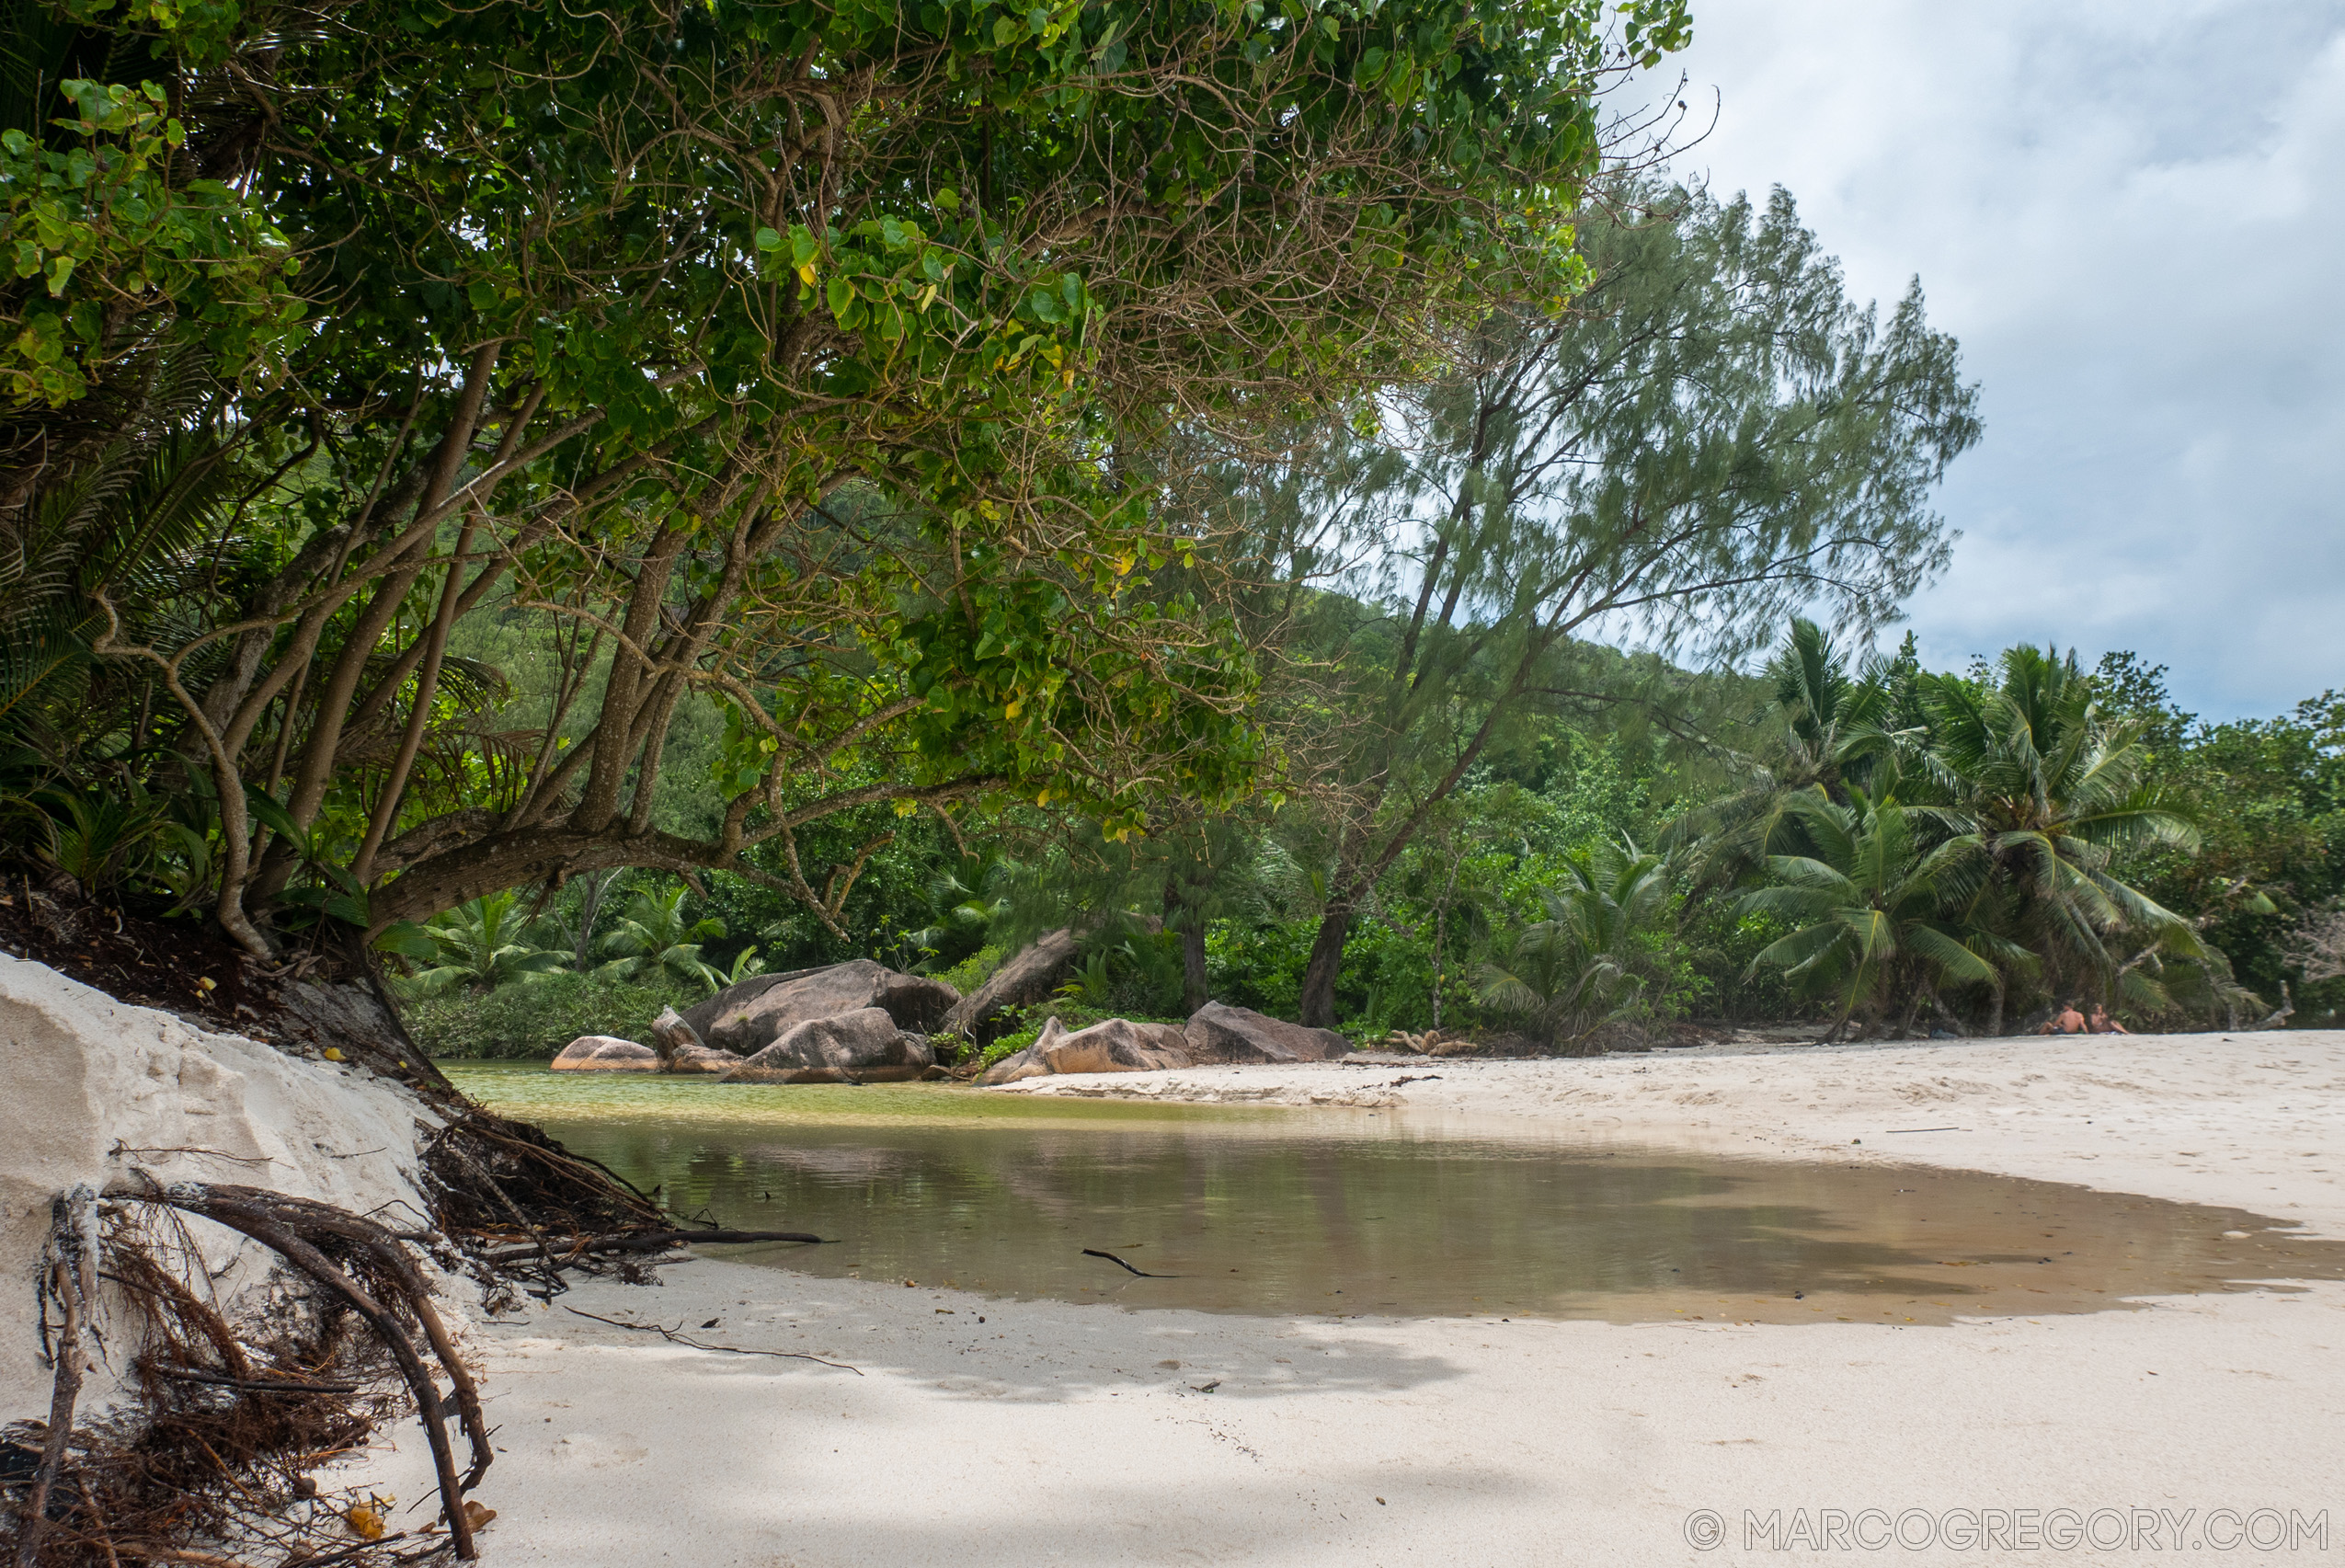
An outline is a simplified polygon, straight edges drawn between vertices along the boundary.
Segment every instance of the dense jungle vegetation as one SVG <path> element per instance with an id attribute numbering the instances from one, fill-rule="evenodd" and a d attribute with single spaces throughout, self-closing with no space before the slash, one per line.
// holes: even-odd
<path id="1" fill-rule="evenodd" d="M 865 956 L 972 986 L 1026 939 L 1063 925 L 1083 933 L 1064 1007 L 1178 1017 L 1211 996 L 1354 1032 L 1490 1029 L 1573 1050 L 1688 1019 L 1813 1020 L 1840 1031 L 2016 1030 L 2068 999 L 2099 1001 L 2135 1028 L 2333 1024 L 2345 997 L 2345 700 L 2329 692 L 2271 721 L 2207 724 L 2175 709 L 2154 664 L 2019 647 L 1951 672 L 1885 654 L 1901 602 L 1947 562 L 1935 486 L 1981 434 L 1976 393 L 1916 288 L 1885 315 L 1856 302 L 1787 193 L 1722 201 L 1668 177 L 1669 120 L 1624 120 L 1608 96 L 1688 36 L 1683 0 L 1529 0 L 1491 16 L 1460 0 L 710 5 L 611 9 L 12 0 L 0 131 L 0 841 L 16 890 L 211 925 L 270 966 L 333 943 L 370 946 L 435 1049 L 536 1056 L 752 974 Z"/>

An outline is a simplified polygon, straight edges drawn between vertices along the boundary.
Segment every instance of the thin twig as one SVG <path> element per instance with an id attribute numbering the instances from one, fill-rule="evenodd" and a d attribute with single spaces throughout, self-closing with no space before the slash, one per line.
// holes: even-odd
<path id="1" fill-rule="evenodd" d="M 383 1536 L 372 1541 L 362 1541 L 317 1557 L 300 1557 L 289 1561 L 284 1568 L 327 1568 L 331 1564 L 346 1562 L 366 1551 L 377 1550 L 407 1538 L 409 1532 L 403 1531 Z"/>
<path id="2" fill-rule="evenodd" d="M 207 1156 L 241 1163 L 256 1165 L 276 1163 L 272 1158 L 264 1156 L 254 1157 L 239 1156 L 212 1149 L 190 1146 L 134 1147 L 126 1145 L 118 1140 L 109 1155 L 177 1153 Z"/>
<path id="3" fill-rule="evenodd" d="M 150 1368 L 154 1375 L 170 1379 L 234 1389 L 240 1391 L 278 1394 L 349 1394 L 360 1391 L 362 1385 L 355 1382 L 314 1382 L 286 1379 L 244 1379 L 189 1368 L 155 1366 Z"/>
<path id="4" fill-rule="evenodd" d="M 631 1331 L 657 1333 L 668 1341 L 705 1351 L 802 1359 L 863 1375 L 859 1368 L 826 1359 L 812 1354 L 716 1345 L 704 1344 L 657 1324 L 629 1322 L 600 1316 L 566 1304 L 565 1310 L 582 1317 Z"/>

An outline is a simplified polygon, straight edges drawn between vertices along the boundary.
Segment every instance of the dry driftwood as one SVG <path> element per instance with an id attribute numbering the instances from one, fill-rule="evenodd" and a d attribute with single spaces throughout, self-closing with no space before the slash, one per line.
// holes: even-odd
<path id="1" fill-rule="evenodd" d="M 52 1227 L 44 1254 L 40 1286 L 44 1310 L 53 1300 L 63 1318 L 51 1356 L 54 1373 L 51 1411 L 43 1446 L 19 1525 L 17 1568 L 35 1568 L 50 1525 L 50 1501 L 66 1458 L 87 1353 L 82 1344 L 96 1297 L 98 1253 L 95 1192 L 85 1183 L 52 1200 Z"/>

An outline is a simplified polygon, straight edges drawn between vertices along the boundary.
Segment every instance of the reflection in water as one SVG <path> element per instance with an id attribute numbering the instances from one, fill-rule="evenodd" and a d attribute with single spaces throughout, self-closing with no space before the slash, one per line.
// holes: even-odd
<path id="1" fill-rule="evenodd" d="M 639 1098 L 603 1083 L 566 1106 L 565 1081 L 472 1070 L 458 1082 L 661 1195 L 674 1212 L 741 1228 L 804 1228 L 840 1241 L 831 1246 L 735 1248 L 729 1256 L 822 1275 L 914 1280 L 998 1294 L 1240 1312 L 1944 1322 L 1956 1316 L 2099 1310 L 2130 1296 L 2230 1289 L 2242 1281 L 2345 1277 L 2345 1244 L 2293 1237 L 2248 1214 L 1971 1173 L 1731 1161 L 1648 1150 L 1424 1136 L 1400 1117 L 1013 1100 L 946 1090 L 761 1089 L 753 1103 L 729 1085 L 659 1084 Z M 1159 1278 L 1138 1278 L 1084 1250 L 1114 1252 Z"/>

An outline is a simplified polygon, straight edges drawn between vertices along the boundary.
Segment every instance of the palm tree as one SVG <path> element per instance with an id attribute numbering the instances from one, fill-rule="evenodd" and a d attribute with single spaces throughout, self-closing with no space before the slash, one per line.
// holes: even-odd
<path id="1" fill-rule="evenodd" d="M 767 972 L 767 965 L 763 957 L 760 956 L 757 944 L 751 944 L 737 954 L 729 968 L 717 973 L 715 983 L 718 990 L 722 990 Z"/>
<path id="2" fill-rule="evenodd" d="M 1803 792 L 1819 789 L 1835 801 L 1847 804 L 1850 785 L 1866 783 L 1919 738 L 1913 731 L 1891 729 L 1894 710 L 1889 661 L 1870 658 L 1852 676 L 1847 658 L 1815 622 L 1796 617 L 1765 672 L 1773 691 L 1757 751 L 1733 759 L 1740 784 L 1723 799 L 1687 814 L 1672 830 L 1671 841 L 1696 844 L 1696 881 L 1712 887 L 1729 886 L 1752 873 L 1769 854 L 1800 853 L 1808 847 L 1799 840 L 1802 819 L 1790 804 Z"/>
<path id="3" fill-rule="evenodd" d="M 406 989 L 416 994 L 433 996 L 462 986 L 483 993 L 507 983 L 533 981 L 564 966 L 561 951 L 538 947 L 528 940 L 528 925 L 515 916 L 516 893 L 509 890 L 471 901 L 433 917 L 425 929 L 438 947 L 442 962 L 406 981 Z"/>
<path id="4" fill-rule="evenodd" d="M 2097 707 L 2094 686 L 2075 658 L 2022 645 L 2002 654 L 2000 684 L 1991 687 L 1956 676 L 1923 676 L 1918 686 L 1935 732 L 1927 761 L 1940 790 L 1967 816 L 1990 861 L 1980 888 L 1981 912 L 1991 910 L 2006 933 L 2040 956 L 2054 992 L 2085 990 L 2113 1004 L 2125 967 L 2109 940 L 2118 933 L 2153 933 L 2164 953 L 2203 962 L 2207 950 L 2189 923 L 2122 880 L 2111 868 L 2120 852 L 2153 841 L 2190 850 L 2199 842 L 2193 824 L 2145 777 L 2150 764 L 2138 721 L 2111 721 Z"/>
<path id="5" fill-rule="evenodd" d="M 726 923 L 714 916 L 688 923 L 680 910 L 688 888 L 679 885 L 665 895 L 638 892 L 602 944 L 604 952 L 618 956 L 599 971 L 638 980 L 658 972 L 706 985 L 714 994 L 725 977 L 701 957 L 701 943 L 726 935 Z"/>
<path id="6" fill-rule="evenodd" d="M 1742 910 L 1786 921 L 1796 929 L 1758 953 L 1750 967 L 1779 967 L 1807 995 L 1833 997 L 1839 1013 L 1827 1038 L 1839 1038 L 1855 1014 L 1864 1013 L 1869 1029 L 1877 1028 L 1900 996 L 1906 1001 L 1901 1035 L 1925 999 L 1936 1002 L 1932 982 L 2001 985 L 1995 960 L 2023 968 L 2033 961 L 2024 948 L 1964 920 L 1985 876 L 1987 852 L 1974 834 L 1955 834 L 1925 850 L 1916 831 L 1946 826 L 1945 814 L 1870 798 L 1851 786 L 1849 805 L 1838 804 L 1819 786 L 1791 795 L 1785 804 L 1813 853 L 1768 856 L 1766 868 L 1773 882 L 1743 897 Z"/>
<path id="7" fill-rule="evenodd" d="M 924 972 L 943 972 L 982 947 L 992 925 L 1012 911 L 1011 886 L 1019 869 L 990 844 L 978 853 L 961 855 L 955 864 L 930 878 L 926 890 L 931 909 L 931 924 L 909 934 L 914 946 L 927 956 L 921 966 Z"/>
<path id="8" fill-rule="evenodd" d="M 1625 840 L 1566 857 L 1566 885 L 1540 895 L 1549 917 L 1527 928 L 1516 940 L 1509 965 L 1484 963 L 1477 972 L 1477 993 L 1487 1006 L 1520 1018 L 1546 1043 L 1582 1040 L 1600 1026 L 1632 1013 L 1644 993 L 1646 960 L 1640 939 L 1660 922 L 1672 894 L 1668 861 Z"/>

